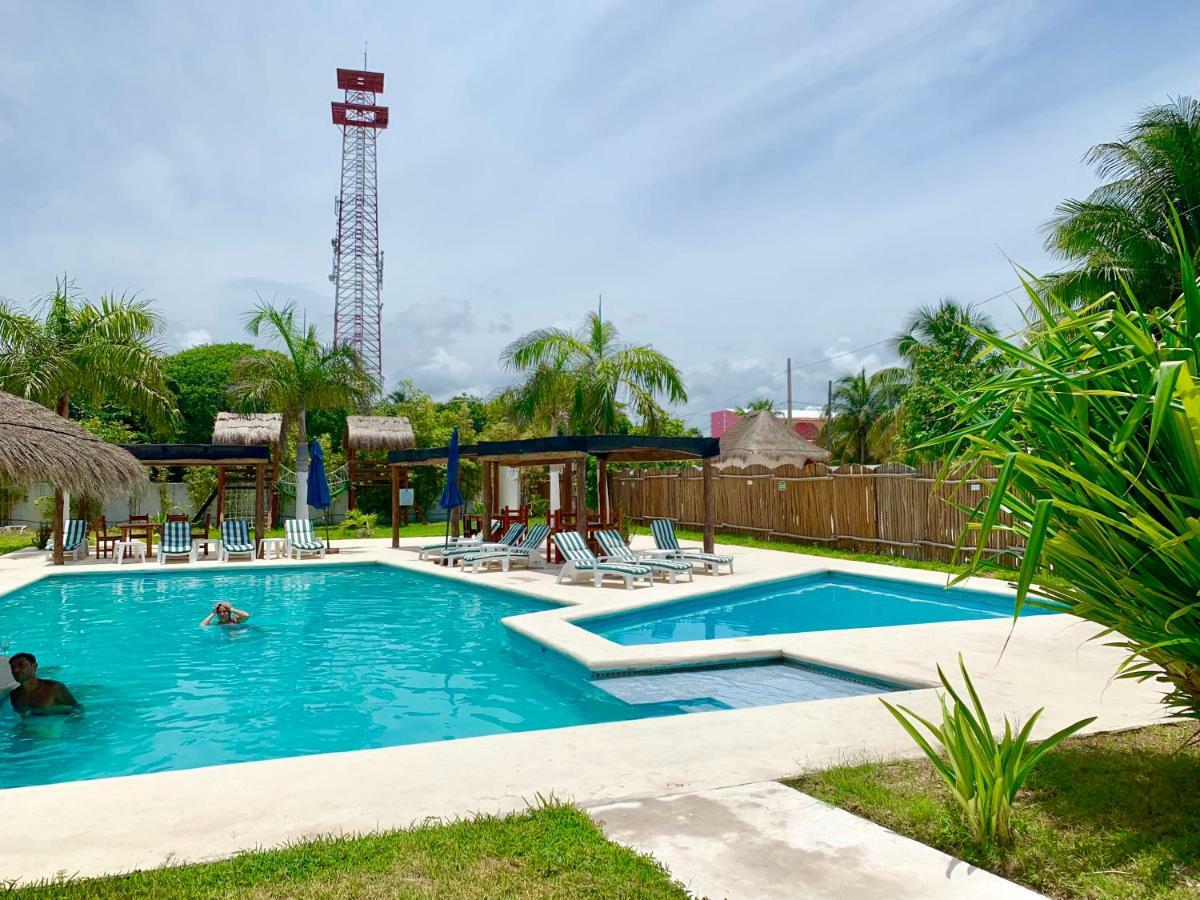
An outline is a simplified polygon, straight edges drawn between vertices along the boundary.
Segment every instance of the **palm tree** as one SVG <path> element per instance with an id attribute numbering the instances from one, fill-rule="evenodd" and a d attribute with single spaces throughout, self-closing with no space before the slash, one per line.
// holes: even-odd
<path id="1" fill-rule="evenodd" d="M 291 301 L 280 308 L 260 299 L 255 308 L 244 316 L 246 331 L 257 338 L 264 333 L 284 351 L 280 353 L 260 353 L 240 359 L 234 366 L 230 394 L 242 400 L 264 405 L 283 412 L 286 419 L 297 423 L 296 464 L 296 518 L 308 519 L 307 490 L 308 458 L 307 415 L 309 411 L 358 408 L 368 402 L 378 388 L 373 379 L 362 367 L 358 356 L 351 347 L 333 347 L 320 342 L 315 326 L 297 322 L 295 306 Z"/>
<path id="2" fill-rule="evenodd" d="M 163 324 L 148 301 L 135 298 L 103 296 L 97 304 L 86 300 L 65 276 L 52 292 L 26 313 L 0 303 L 0 389 L 55 409 L 60 416 L 68 417 L 72 400 L 95 406 L 113 402 L 158 427 L 171 424 L 178 415 L 172 393 L 167 387 L 159 349 L 153 341 Z M 55 490 L 55 534 L 62 534 L 63 494 Z M 55 540 L 55 563 L 62 564 L 61 540 Z"/>
<path id="3" fill-rule="evenodd" d="M 1106 181 L 1084 200 L 1068 199 L 1058 206 L 1056 215 L 1046 226 L 1046 248 L 1076 266 L 1072 270 L 1049 276 L 1046 290 L 1073 303 L 1096 299 L 1126 282 L 1133 296 L 1146 308 L 1168 306 L 1182 289 L 1176 249 L 1167 224 L 1178 213 L 1182 237 L 1188 247 L 1200 248 L 1200 101 L 1182 96 L 1171 103 L 1146 108 L 1122 140 L 1093 146 L 1084 159 Z"/>
<path id="4" fill-rule="evenodd" d="M 758 411 L 762 411 L 775 412 L 776 406 L 775 401 L 769 398 L 757 398 L 744 406 L 736 409 L 734 414 L 740 417 L 744 417 Z"/>
<path id="5" fill-rule="evenodd" d="M 942 298 L 935 304 L 921 306 L 909 317 L 901 333 L 893 341 L 896 353 L 911 367 L 924 350 L 935 347 L 947 352 L 955 362 L 967 363 L 988 349 L 987 344 L 971 330 L 994 334 L 996 330 L 992 320 L 972 306 L 962 304 L 951 298 Z"/>
<path id="6" fill-rule="evenodd" d="M 550 424 L 551 431 L 565 424 L 576 434 L 610 433 L 617 431 L 630 410 L 650 427 L 665 414 L 657 402 L 661 396 L 673 403 L 686 403 L 687 396 L 680 373 L 669 358 L 649 345 L 636 345 L 620 342 L 616 326 L 591 312 L 578 332 L 555 328 L 534 330 L 508 345 L 500 358 L 507 369 L 527 375 L 511 394 L 513 414 L 521 422 Z"/>
<path id="7" fill-rule="evenodd" d="M 822 443 L 830 452 L 832 458 L 839 463 L 854 462 L 862 464 L 878 461 L 888 455 L 890 436 L 894 431 L 899 401 L 908 380 L 904 369 L 888 368 L 868 376 L 864 368 L 859 373 L 842 376 L 834 385 L 831 408 L 826 411 L 827 420 L 821 436 Z"/>

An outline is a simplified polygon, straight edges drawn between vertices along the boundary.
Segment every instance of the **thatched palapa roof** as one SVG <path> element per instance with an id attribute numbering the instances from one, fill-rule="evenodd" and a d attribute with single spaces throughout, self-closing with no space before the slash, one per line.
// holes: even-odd
<path id="1" fill-rule="evenodd" d="M 415 448 L 414 432 L 407 418 L 401 417 L 371 416 L 355 416 L 347 416 L 344 445 L 347 449 L 360 450 L 401 450 Z"/>
<path id="2" fill-rule="evenodd" d="M 801 467 L 809 462 L 826 462 L 829 458 L 829 452 L 797 434 L 772 412 L 762 410 L 743 417 L 720 438 L 720 454 L 715 463 L 718 468 L 757 466 L 773 468 L 788 464 Z"/>
<path id="3" fill-rule="evenodd" d="M 283 442 L 284 418 L 282 413 L 245 413 L 219 412 L 215 421 L 212 438 L 213 444 L 246 446 L 257 445 L 269 445 L 279 448 Z"/>
<path id="4" fill-rule="evenodd" d="M 106 442 L 71 421 L 40 405 L 0 391 L 0 479 L 18 485 L 49 483 L 64 491 L 100 498 L 115 494 L 132 493 L 146 486 L 148 482 L 143 465 L 121 447 Z"/>

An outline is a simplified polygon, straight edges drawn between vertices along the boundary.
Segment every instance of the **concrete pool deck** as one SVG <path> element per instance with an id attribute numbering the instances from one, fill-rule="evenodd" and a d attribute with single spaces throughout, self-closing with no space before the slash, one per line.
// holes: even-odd
<path id="1" fill-rule="evenodd" d="M 863 696 L 493 736 L 0 791 L 6 815 L 0 830 L 0 880 L 34 880 L 62 875 L 95 875 L 215 858 L 307 837 L 406 826 L 422 820 L 518 810 L 541 794 L 592 807 L 771 781 L 852 759 L 917 755 L 915 747 L 874 696 Z M 1024 717 L 1042 704 L 1048 707 L 1034 734 L 1042 737 L 1079 718 L 1096 715 L 1091 731 L 1127 728 L 1162 720 L 1157 691 L 1152 685 L 1110 680 L 1122 653 L 1088 639 L 1097 629 L 1068 616 L 1050 615 L 1020 620 L 1002 657 L 1010 620 L 985 620 L 631 647 L 614 645 L 569 624 L 572 617 L 819 571 L 836 571 L 945 584 L 939 573 L 738 547 L 722 548 L 737 558 L 737 574 L 627 591 L 581 584 L 556 586 L 550 573 L 520 570 L 473 575 L 420 563 L 411 548 L 429 541 L 420 537 L 393 551 L 385 541 L 338 541 L 344 552 L 314 565 L 375 561 L 472 580 L 566 605 L 505 621 L 517 630 L 596 668 L 622 668 L 739 658 L 794 658 L 916 686 L 899 699 L 924 714 L 936 710 L 935 664 L 952 670 L 960 650 L 992 716 Z M 6 592 L 49 573 L 42 553 L 0 556 L 0 592 Z M 66 571 L 160 571 L 158 565 L 120 566 L 92 561 L 66 567 Z M 298 565 L 275 561 L 189 564 L 195 569 Z M 1004 592 L 1002 583 L 973 579 L 966 587 Z M 14 822 L 32 823 L 15 835 Z"/>

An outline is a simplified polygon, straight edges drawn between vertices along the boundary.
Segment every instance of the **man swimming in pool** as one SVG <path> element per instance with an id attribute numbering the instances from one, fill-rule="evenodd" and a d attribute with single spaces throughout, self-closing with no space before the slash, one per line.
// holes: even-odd
<path id="1" fill-rule="evenodd" d="M 13 709 L 18 712 L 32 712 L 40 714 L 70 712 L 81 707 L 64 683 L 48 679 L 37 678 L 38 662 L 31 653 L 17 653 L 9 659 L 11 673 L 18 686 L 8 696 Z"/>
<path id="2" fill-rule="evenodd" d="M 215 604 L 211 613 L 201 622 L 201 626 L 207 626 L 211 624 L 226 625 L 242 624 L 251 617 L 248 612 L 233 608 L 229 603 L 221 601 Z"/>

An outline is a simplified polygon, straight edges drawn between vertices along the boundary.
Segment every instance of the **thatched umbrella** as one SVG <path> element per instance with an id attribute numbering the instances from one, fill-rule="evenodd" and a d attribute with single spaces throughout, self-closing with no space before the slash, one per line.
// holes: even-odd
<path id="1" fill-rule="evenodd" d="M 396 450 L 415 448 L 414 432 L 408 419 L 403 417 L 371 416 L 347 415 L 344 447 L 351 450 Z"/>
<path id="2" fill-rule="evenodd" d="M 757 466 L 773 468 L 788 464 L 801 467 L 809 462 L 828 462 L 830 453 L 797 434 L 771 411 L 760 410 L 742 418 L 720 437 L 720 454 L 714 464 L 719 468 Z"/>
<path id="3" fill-rule="evenodd" d="M 143 465 L 124 449 L 104 441 L 71 421 L 40 405 L 0 391 L 0 479 L 16 485 L 51 483 L 60 497 L 63 491 L 102 497 L 139 490 L 149 483 Z M 63 523 L 61 501 L 56 497 L 54 532 L 54 563 L 62 564 Z"/>
<path id="4" fill-rule="evenodd" d="M 278 448 L 283 444 L 284 416 L 280 413 L 239 413 L 222 411 L 217 414 L 213 430 L 212 443 L 222 445 L 253 446 L 267 445 Z"/>

